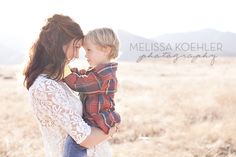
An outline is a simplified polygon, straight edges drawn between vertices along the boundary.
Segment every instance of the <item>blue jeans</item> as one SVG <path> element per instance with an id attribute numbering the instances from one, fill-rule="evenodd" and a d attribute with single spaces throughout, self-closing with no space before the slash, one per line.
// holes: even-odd
<path id="1" fill-rule="evenodd" d="M 72 137 L 68 135 L 68 138 L 67 136 L 64 148 L 64 152 L 63 157 L 87 157 L 87 148 L 84 147 L 79 145 L 79 144 L 76 143 Z"/>

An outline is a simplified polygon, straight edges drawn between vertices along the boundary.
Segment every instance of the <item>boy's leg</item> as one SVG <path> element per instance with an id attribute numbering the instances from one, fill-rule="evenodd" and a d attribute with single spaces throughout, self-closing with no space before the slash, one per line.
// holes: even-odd
<path id="1" fill-rule="evenodd" d="M 87 157 L 87 149 L 85 147 L 81 146 L 75 142 L 73 138 L 69 136 L 66 139 L 65 145 L 64 148 L 64 152 L 63 157 Z"/>

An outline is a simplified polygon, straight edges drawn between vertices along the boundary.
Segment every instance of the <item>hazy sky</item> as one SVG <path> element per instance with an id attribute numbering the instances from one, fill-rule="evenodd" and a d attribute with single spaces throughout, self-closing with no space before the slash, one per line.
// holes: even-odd
<path id="1" fill-rule="evenodd" d="M 236 22 L 235 18 L 236 12 L 235 8 L 236 4 L 234 0 L 154 0 L 119 0 L 115 1 L 109 0 L 101 0 L 97 1 L 85 0 L 40 0 L 36 1 L 16 0 L 8 0 L 6 1 L 0 2 L 0 17 L 1 21 L 0 30 L 0 42 L 7 44 L 10 44 L 18 41 L 22 44 L 22 48 L 27 47 L 37 36 L 46 18 L 49 17 L 55 13 L 59 13 L 71 16 L 76 21 L 80 24 L 85 33 L 90 29 L 106 26 L 116 29 L 123 29 L 132 33 L 147 37 L 155 37 L 159 35 L 167 33 L 184 32 L 210 28 L 222 31 L 227 31 L 236 32 Z"/>

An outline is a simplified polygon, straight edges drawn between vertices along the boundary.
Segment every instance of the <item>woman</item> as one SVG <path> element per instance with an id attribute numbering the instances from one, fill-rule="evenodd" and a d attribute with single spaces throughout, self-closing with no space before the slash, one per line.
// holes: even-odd
<path id="1" fill-rule="evenodd" d="M 64 68 L 74 57 L 78 55 L 78 51 L 82 44 L 83 33 L 79 25 L 73 21 L 70 17 L 61 15 L 54 15 L 53 17 L 49 18 L 46 24 L 42 29 L 36 42 L 32 47 L 29 62 L 26 67 L 24 73 L 25 77 L 24 84 L 29 91 L 31 103 L 39 123 L 42 134 L 45 147 L 45 152 L 48 157 L 62 157 L 63 155 L 65 139 L 69 134 L 79 145 L 89 148 L 87 152 L 87 157 L 111 157 L 110 148 L 107 142 L 99 143 L 108 138 L 109 135 L 104 134 L 102 130 L 88 126 L 83 120 L 81 116 L 82 114 L 82 105 L 79 99 L 62 80 L 64 75 Z M 115 132 L 116 128 L 112 128 L 111 134 Z"/>

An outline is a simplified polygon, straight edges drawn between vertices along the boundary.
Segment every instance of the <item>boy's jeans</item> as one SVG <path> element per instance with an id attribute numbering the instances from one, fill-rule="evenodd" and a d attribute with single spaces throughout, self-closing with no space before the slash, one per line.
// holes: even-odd
<path id="1" fill-rule="evenodd" d="M 84 147 L 79 145 L 79 144 L 76 143 L 72 137 L 68 135 L 68 137 L 66 139 L 64 148 L 64 152 L 63 157 L 87 157 L 87 148 Z"/>

